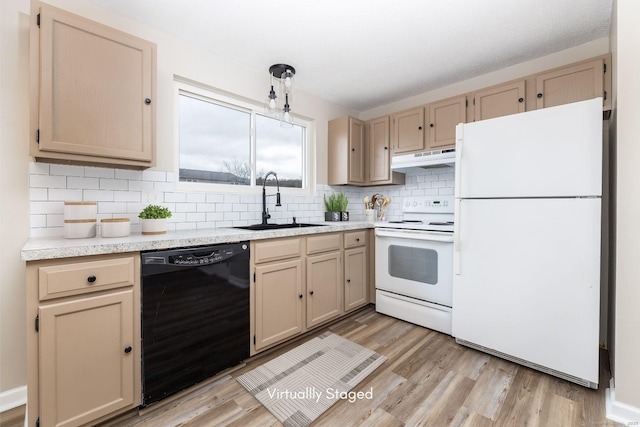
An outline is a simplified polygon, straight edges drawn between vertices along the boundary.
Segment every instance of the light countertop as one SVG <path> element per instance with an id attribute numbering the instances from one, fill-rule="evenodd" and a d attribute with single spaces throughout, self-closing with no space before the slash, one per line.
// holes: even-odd
<path id="1" fill-rule="evenodd" d="M 29 239 L 21 251 L 21 260 L 26 261 L 32 261 L 93 255 L 132 252 L 166 249 L 251 240 L 256 240 L 334 232 L 373 228 L 374 222 L 358 221 L 347 221 L 343 222 L 320 222 L 322 226 L 258 231 L 253 231 L 231 228 L 216 228 L 196 230 L 171 231 L 161 235 L 143 235 L 139 233 L 133 233 L 127 237 L 113 238 L 106 238 L 100 237 L 80 239 L 68 239 L 61 237 Z"/>

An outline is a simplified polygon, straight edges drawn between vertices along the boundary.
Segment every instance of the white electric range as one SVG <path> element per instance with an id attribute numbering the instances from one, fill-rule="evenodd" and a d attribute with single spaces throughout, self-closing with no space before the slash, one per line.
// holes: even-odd
<path id="1" fill-rule="evenodd" d="M 423 196 L 404 198 L 402 209 L 402 220 L 375 223 L 376 281 L 376 311 L 451 335 L 452 284 L 453 280 L 453 236 L 454 196 Z"/>

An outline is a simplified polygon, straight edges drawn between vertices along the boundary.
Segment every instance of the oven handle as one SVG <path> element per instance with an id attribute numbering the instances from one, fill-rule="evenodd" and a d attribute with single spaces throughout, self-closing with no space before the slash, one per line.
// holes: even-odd
<path id="1" fill-rule="evenodd" d="M 429 232 L 422 232 L 414 230 L 410 232 L 404 231 L 376 228 L 375 233 L 376 237 L 387 237 L 405 239 L 409 239 L 427 241 L 432 241 L 449 243 L 453 243 L 453 237 L 449 234 L 442 235 L 436 234 Z"/>

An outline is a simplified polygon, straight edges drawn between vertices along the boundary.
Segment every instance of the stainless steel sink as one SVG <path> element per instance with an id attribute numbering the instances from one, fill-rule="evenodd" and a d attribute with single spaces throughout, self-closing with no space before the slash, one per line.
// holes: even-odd
<path id="1" fill-rule="evenodd" d="M 325 226 L 322 224 L 300 223 L 290 223 L 286 224 L 255 224 L 247 226 L 237 226 L 232 228 L 257 231 L 268 230 L 288 229 L 295 228 L 301 228 L 308 227 Z"/>

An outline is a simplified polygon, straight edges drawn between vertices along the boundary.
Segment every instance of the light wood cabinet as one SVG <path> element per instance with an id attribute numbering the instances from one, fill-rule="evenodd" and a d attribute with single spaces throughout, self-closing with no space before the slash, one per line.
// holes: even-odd
<path id="1" fill-rule="evenodd" d="M 590 99 L 601 96 L 605 99 L 604 84 L 604 63 L 602 57 L 596 60 L 562 68 L 545 73 L 538 74 L 536 77 L 536 86 L 537 108 L 545 108 Z"/>
<path id="2" fill-rule="evenodd" d="M 308 256 L 306 262 L 306 326 L 309 328 L 316 326 L 339 316 L 342 312 L 342 293 L 341 252 L 338 250 L 318 255 Z"/>
<path id="3" fill-rule="evenodd" d="M 366 125 L 365 142 L 366 145 L 365 156 L 368 165 L 366 185 L 372 185 L 395 184 L 405 184 L 405 175 L 402 173 L 391 171 L 391 154 L 390 131 L 390 116 L 385 116 L 380 118 L 369 121 Z"/>
<path id="4" fill-rule="evenodd" d="M 392 135 L 393 139 L 393 154 L 401 154 L 419 151 L 423 151 L 425 147 L 424 125 L 425 121 L 425 110 L 422 106 L 414 109 L 397 113 L 393 117 L 393 131 Z"/>
<path id="5" fill-rule="evenodd" d="M 291 260 L 275 262 L 255 266 L 255 349 L 259 350 L 270 346 L 300 333 L 304 330 L 302 313 L 304 294 L 303 295 L 302 266 L 301 258 Z"/>
<path id="6" fill-rule="evenodd" d="M 27 264 L 27 325 L 28 401 L 28 425 L 35 425 L 37 418 L 40 426 L 76 426 L 93 423 L 140 405 L 141 387 L 140 344 L 140 271 L 139 254 L 135 253 L 31 262 Z"/>
<path id="7" fill-rule="evenodd" d="M 370 266 L 367 250 L 369 230 L 359 230 L 346 232 L 322 233 L 305 237 L 270 239 L 251 242 L 252 270 L 254 274 L 254 282 L 250 292 L 251 310 L 251 333 L 254 337 L 251 346 L 251 356 L 314 328 L 343 316 L 347 310 L 351 311 L 368 304 L 369 283 L 367 279 Z"/>
<path id="8" fill-rule="evenodd" d="M 155 165 L 156 46 L 152 43 L 54 7 L 35 2 L 32 15 L 33 19 L 31 44 L 32 106 L 32 137 L 30 143 L 30 154 L 38 160 L 49 161 L 67 161 L 75 163 L 147 168 Z"/>
<path id="9" fill-rule="evenodd" d="M 460 123 L 466 122 L 466 96 L 460 96 L 429 104 L 428 106 L 429 114 L 429 130 L 426 147 L 427 150 L 431 150 L 447 148 L 451 148 L 455 146 L 456 125 Z"/>
<path id="10" fill-rule="evenodd" d="M 364 131 L 365 122 L 352 117 L 345 116 L 328 122 L 328 181 L 329 185 L 363 185 L 365 180 L 365 170 Z"/>
<path id="11" fill-rule="evenodd" d="M 497 86 L 473 93 L 473 100 L 476 121 L 483 120 L 524 112 L 526 109 L 526 91 L 526 80 L 522 80 Z"/>
<path id="12" fill-rule="evenodd" d="M 345 233 L 344 238 L 344 311 L 349 312 L 368 303 L 367 288 L 368 288 L 367 273 L 369 266 L 367 252 L 367 230 Z"/>

